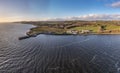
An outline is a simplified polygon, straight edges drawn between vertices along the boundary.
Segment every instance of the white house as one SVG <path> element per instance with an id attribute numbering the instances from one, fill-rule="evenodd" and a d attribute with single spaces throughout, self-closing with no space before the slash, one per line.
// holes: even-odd
<path id="1" fill-rule="evenodd" d="M 78 34 L 79 31 L 73 30 L 69 30 L 67 31 L 66 32 L 66 33 L 71 34 Z"/>
<path id="2" fill-rule="evenodd" d="M 90 30 L 82 30 L 81 33 L 90 33 L 92 31 Z"/>

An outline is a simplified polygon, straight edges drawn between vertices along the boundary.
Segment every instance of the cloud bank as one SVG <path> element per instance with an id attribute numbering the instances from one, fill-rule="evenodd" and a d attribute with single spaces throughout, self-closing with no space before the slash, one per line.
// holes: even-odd
<path id="1" fill-rule="evenodd" d="M 57 18 L 48 18 L 45 20 L 50 21 L 58 21 L 71 20 L 120 20 L 120 14 L 89 14 L 87 15 L 75 16 L 71 17 Z"/>
<path id="2" fill-rule="evenodd" d="M 116 8 L 120 8 L 120 1 L 116 2 L 115 2 L 111 4 L 111 6 Z"/>

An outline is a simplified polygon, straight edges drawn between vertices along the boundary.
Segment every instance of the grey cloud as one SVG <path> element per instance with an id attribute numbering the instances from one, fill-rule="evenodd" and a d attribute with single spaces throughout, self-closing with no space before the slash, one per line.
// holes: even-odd
<path id="1" fill-rule="evenodd" d="M 120 8 L 120 1 L 116 2 L 115 2 L 110 5 L 111 6 L 116 8 Z"/>

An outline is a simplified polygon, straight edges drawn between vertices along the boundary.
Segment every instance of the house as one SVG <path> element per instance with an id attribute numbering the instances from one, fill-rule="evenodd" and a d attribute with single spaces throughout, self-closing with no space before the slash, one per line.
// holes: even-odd
<path id="1" fill-rule="evenodd" d="M 89 33 L 93 30 L 82 30 L 81 33 Z"/>
<path id="2" fill-rule="evenodd" d="M 73 29 L 72 34 L 78 34 L 80 32 L 75 30 L 74 30 Z"/>
<path id="3" fill-rule="evenodd" d="M 79 32 L 80 31 L 73 30 L 69 30 L 65 32 L 68 34 L 78 34 Z"/>

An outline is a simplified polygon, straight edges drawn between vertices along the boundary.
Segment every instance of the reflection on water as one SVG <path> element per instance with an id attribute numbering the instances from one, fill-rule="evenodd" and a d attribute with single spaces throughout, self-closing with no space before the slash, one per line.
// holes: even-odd
<path id="1" fill-rule="evenodd" d="M 120 73 L 120 35 L 99 35 L 79 36 L 71 36 L 73 35 L 67 36 L 69 35 L 65 36 L 45 35 L 40 35 L 34 38 L 31 38 L 19 41 L 18 38 L 19 37 L 25 35 L 25 32 L 29 30 L 32 26 L 31 25 L 15 24 L 0 24 L 0 73 Z"/>

